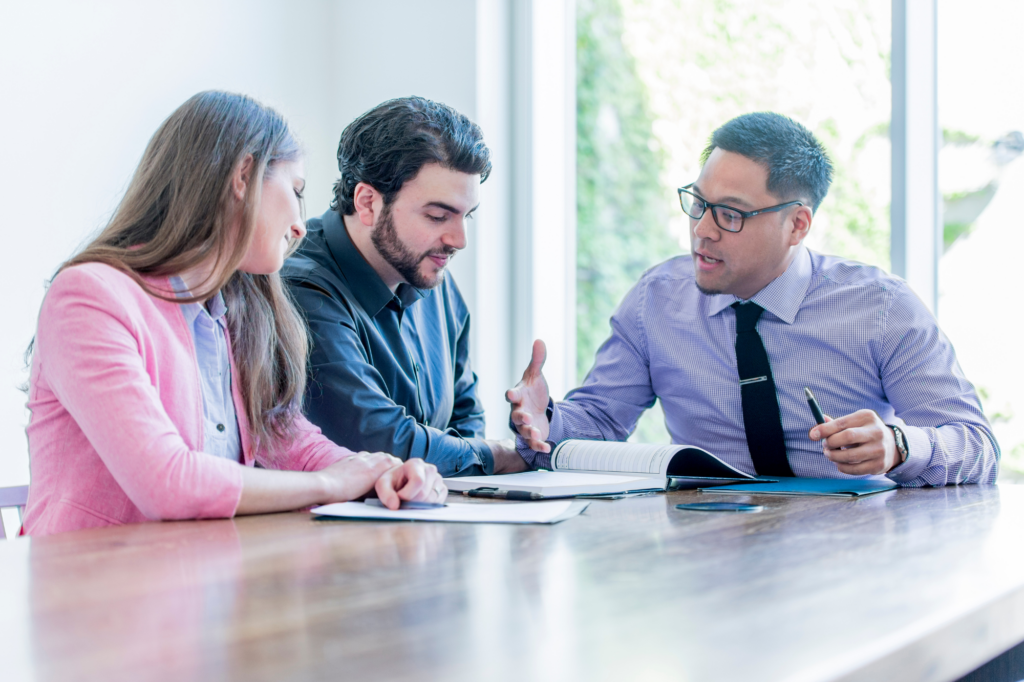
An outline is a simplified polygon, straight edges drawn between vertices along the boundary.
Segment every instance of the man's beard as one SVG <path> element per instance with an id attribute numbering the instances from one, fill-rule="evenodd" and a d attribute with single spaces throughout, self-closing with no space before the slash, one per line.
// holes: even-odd
<path id="1" fill-rule="evenodd" d="M 396 231 L 390 205 L 385 205 L 382 211 L 378 222 L 371 234 L 371 240 L 374 246 L 387 263 L 392 266 L 404 280 L 417 289 L 430 289 L 438 285 L 443 280 L 443 269 L 432 280 L 420 272 L 420 264 L 430 256 L 442 256 L 452 257 L 458 250 L 452 247 L 444 247 L 416 255 L 399 238 Z"/>
<path id="2" fill-rule="evenodd" d="M 696 286 L 701 294 L 708 296 L 716 295 L 724 293 L 719 289 L 715 289 L 707 288 L 703 286 L 696 282 Z"/>

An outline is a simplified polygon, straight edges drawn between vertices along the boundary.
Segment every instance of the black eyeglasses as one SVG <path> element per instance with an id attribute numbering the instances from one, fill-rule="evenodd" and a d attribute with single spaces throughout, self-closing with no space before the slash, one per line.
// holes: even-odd
<path id="1" fill-rule="evenodd" d="M 801 201 L 793 201 L 749 212 L 740 210 L 726 205 L 709 203 L 689 189 L 693 187 L 693 183 L 678 189 L 681 208 L 686 215 L 695 221 L 701 219 L 710 207 L 714 221 L 719 228 L 728 232 L 737 233 L 742 230 L 744 219 L 764 213 L 776 212 L 793 205 L 804 206 Z"/>

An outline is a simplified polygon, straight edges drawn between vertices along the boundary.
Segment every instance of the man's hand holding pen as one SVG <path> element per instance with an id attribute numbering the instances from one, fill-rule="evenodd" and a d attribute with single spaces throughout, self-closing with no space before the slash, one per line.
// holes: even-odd
<path id="1" fill-rule="evenodd" d="M 828 459 L 836 463 L 840 472 L 851 475 L 882 475 L 902 463 L 893 432 L 873 410 L 864 409 L 836 419 L 825 416 L 826 422 L 812 428 L 809 433 L 811 440 L 823 440 L 823 452 Z"/>

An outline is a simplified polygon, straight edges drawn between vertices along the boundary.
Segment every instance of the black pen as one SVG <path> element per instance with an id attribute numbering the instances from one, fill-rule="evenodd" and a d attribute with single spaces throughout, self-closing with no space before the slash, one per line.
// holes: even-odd
<path id="1" fill-rule="evenodd" d="M 825 423 L 825 419 L 820 407 L 815 397 L 809 388 L 805 387 L 805 395 L 809 406 L 815 419 L 816 423 L 820 425 Z"/>
<path id="2" fill-rule="evenodd" d="M 518 491 L 513 491 L 501 490 L 493 488 L 478 488 L 463 492 L 464 495 L 471 497 L 513 500 L 524 501 L 532 501 L 545 499 L 544 496 L 537 493 Z"/>

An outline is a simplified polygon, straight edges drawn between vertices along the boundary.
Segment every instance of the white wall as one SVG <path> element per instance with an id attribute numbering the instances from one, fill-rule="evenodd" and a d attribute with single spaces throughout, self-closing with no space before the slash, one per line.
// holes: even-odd
<path id="1" fill-rule="evenodd" d="M 162 4 L 119 0 L 34 0 L 28 4 L 3 0 L 0 4 L 0 125 L 4 135 L 0 180 L 0 222 L 7 238 L 0 270 L 0 287 L 5 293 L 0 307 L 0 486 L 28 482 L 25 396 L 15 388 L 26 381 L 22 355 L 33 333 L 46 278 L 111 215 L 148 139 L 165 117 L 186 98 L 202 89 L 223 89 L 248 93 L 283 112 L 307 147 L 307 212 L 314 216 L 326 209 L 337 172 L 335 154 L 340 131 L 353 117 L 387 98 L 415 94 L 446 102 L 480 123 L 492 148 L 495 170 L 482 192 L 483 202 L 467 248 L 451 266 L 474 312 L 474 362 L 481 379 L 491 436 L 507 434 L 507 411 L 501 396 L 511 376 L 510 256 L 511 145 L 508 98 L 510 0 L 376 0 L 372 2 L 313 0 L 180 0 Z"/>

